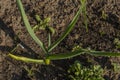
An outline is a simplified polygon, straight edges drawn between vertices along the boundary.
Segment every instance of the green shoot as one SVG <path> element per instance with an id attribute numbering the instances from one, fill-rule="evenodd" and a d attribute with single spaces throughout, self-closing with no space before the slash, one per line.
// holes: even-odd
<path id="1" fill-rule="evenodd" d="M 37 19 L 38 24 L 33 27 L 33 31 L 41 30 L 45 30 L 51 33 L 52 34 L 56 33 L 55 32 L 54 28 L 48 25 L 48 24 L 50 21 L 50 17 L 46 18 L 43 20 L 41 20 L 40 16 L 36 15 L 35 14 L 36 21 Z"/>
<path id="2" fill-rule="evenodd" d="M 51 45 L 48 49 L 48 53 L 49 52 L 53 49 L 66 37 L 74 27 L 74 26 L 76 23 L 78 19 L 81 12 L 81 7 L 71 22 L 68 26 L 64 33 L 63 33 L 61 37 L 52 44 Z"/>
<path id="3" fill-rule="evenodd" d="M 86 54 L 90 54 L 100 56 L 120 56 L 120 53 L 107 52 L 97 51 L 86 49 L 84 49 L 78 46 L 79 47 L 74 48 L 72 52 L 66 53 L 53 54 L 49 54 L 65 37 L 69 34 L 74 27 L 74 26 L 76 23 L 78 19 L 80 14 L 83 12 L 86 14 L 85 10 L 86 11 L 85 5 L 86 1 L 87 0 L 81 0 L 81 4 L 83 5 L 81 5 L 79 10 L 71 22 L 68 26 L 65 31 L 60 38 L 58 38 L 52 45 L 51 42 L 51 35 L 55 33 L 55 30 L 51 27 L 48 25 L 48 23 L 50 20 L 50 18 L 46 18 L 46 19 L 42 21 L 40 17 L 37 15 L 36 14 L 36 19 L 38 23 L 37 26 L 33 27 L 33 29 L 31 28 L 30 23 L 29 23 L 23 7 L 21 0 L 16 0 L 24 22 L 26 28 L 33 39 L 42 49 L 47 55 L 45 55 L 44 59 L 35 59 L 19 56 L 14 55 L 10 53 L 7 55 L 14 59 L 30 63 L 46 64 L 48 65 L 49 63 L 50 65 L 50 61 L 53 60 L 67 59 L 70 58 L 86 53 Z M 48 48 L 46 48 L 41 40 L 40 41 L 36 35 L 35 36 L 34 30 L 36 29 L 40 29 L 47 30 L 48 34 Z"/>
<path id="4" fill-rule="evenodd" d="M 38 38 L 35 34 L 32 28 L 31 27 L 26 15 L 22 4 L 21 0 L 16 0 L 17 3 L 20 11 L 21 13 L 22 18 L 24 22 L 25 26 L 27 29 L 30 35 L 34 40 L 42 49 L 46 54 L 47 52 L 47 51 L 44 45 L 41 41 L 39 38 L 38 40 Z"/>
<path id="5" fill-rule="evenodd" d="M 10 53 L 7 55 L 11 57 L 14 59 L 25 62 L 30 63 L 36 63 L 41 64 L 45 64 L 44 60 L 40 60 L 34 59 L 29 58 L 20 56 L 16 56 Z"/>
<path id="6" fill-rule="evenodd" d="M 82 49 L 77 51 L 67 53 L 63 53 L 55 54 L 51 54 L 47 56 L 46 55 L 46 59 L 55 60 L 66 59 L 70 59 L 71 58 L 79 55 L 85 53 Z"/>
<path id="7" fill-rule="evenodd" d="M 35 15 L 35 18 L 39 24 L 40 21 L 41 23 L 42 21 L 39 15 Z"/>
<path id="8" fill-rule="evenodd" d="M 111 52 L 99 51 L 90 50 L 90 52 L 88 49 L 88 54 L 94 55 L 97 56 L 109 56 L 107 57 L 114 56 L 120 56 L 120 53 L 115 52 Z"/>

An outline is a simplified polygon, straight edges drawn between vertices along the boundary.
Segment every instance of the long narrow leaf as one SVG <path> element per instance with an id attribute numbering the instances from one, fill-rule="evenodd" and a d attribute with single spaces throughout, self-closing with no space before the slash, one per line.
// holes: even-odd
<path id="1" fill-rule="evenodd" d="M 17 2 L 17 4 L 21 13 L 22 18 L 23 18 L 24 23 L 30 35 L 38 45 L 42 48 L 45 53 L 47 52 L 44 46 L 44 45 L 41 40 L 39 40 L 37 36 L 35 34 L 32 28 L 31 27 L 26 15 L 22 4 L 21 0 L 16 0 Z"/>
<path id="2" fill-rule="evenodd" d="M 84 53 L 84 51 L 83 50 L 79 50 L 77 51 L 66 53 L 53 54 L 48 55 L 46 58 L 46 59 L 55 60 L 66 59 L 74 57 Z"/>
<path id="3" fill-rule="evenodd" d="M 109 52 L 97 51 L 91 51 L 87 53 L 98 56 L 120 56 L 120 53 L 114 52 Z"/>
<path id="4" fill-rule="evenodd" d="M 62 54 L 64 53 L 60 54 L 61 53 L 57 54 L 51 54 L 45 58 L 52 60 L 55 60 L 66 59 L 78 56 L 79 55 L 86 53 L 87 54 L 98 56 L 117 56 L 115 57 L 120 56 L 120 53 L 110 52 L 96 51 L 84 49 L 79 49 L 79 50 L 72 52 L 66 53 Z"/>
<path id="5" fill-rule="evenodd" d="M 97 51 L 93 50 L 83 49 L 81 47 L 80 51 L 81 50 L 85 53 L 97 56 L 117 56 L 115 57 L 120 56 L 120 52 L 111 52 L 101 51 Z"/>
<path id="6" fill-rule="evenodd" d="M 48 46 L 48 52 L 49 52 L 59 44 L 70 32 L 73 28 L 77 21 L 81 12 L 82 12 L 81 9 L 81 7 L 71 22 L 68 26 L 67 28 L 60 38 L 53 43 L 49 48 Z"/>
<path id="7" fill-rule="evenodd" d="M 10 53 L 7 55 L 16 60 L 22 61 L 28 63 L 36 63 L 41 64 L 45 64 L 44 60 L 33 59 L 25 57 L 13 55 L 13 54 Z"/>

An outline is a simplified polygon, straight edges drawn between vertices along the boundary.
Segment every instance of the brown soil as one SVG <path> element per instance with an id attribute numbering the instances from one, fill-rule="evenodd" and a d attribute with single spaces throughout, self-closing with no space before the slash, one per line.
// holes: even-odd
<path id="1" fill-rule="evenodd" d="M 7 55 L 16 45 L 20 43 L 25 47 L 23 48 L 19 47 L 14 54 L 26 56 L 33 58 L 39 58 L 43 56 L 42 52 L 40 48 L 31 38 L 26 30 L 20 15 L 18 8 L 16 4 L 16 0 L 0 0 L 0 80 L 66 80 L 67 78 L 66 73 L 67 75 L 67 70 L 70 64 L 71 64 L 76 60 L 80 60 L 82 64 L 88 66 L 91 64 L 100 64 L 103 68 L 107 68 L 104 77 L 107 80 L 120 80 L 120 73 L 116 73 L 113 71 L 113 67 L 112 63 L 114 62 L 115 63 L 120 64 L 120 58 L 116 57 L 96 57 L 89 55 L 83 55 L 76 57 L 72 59 L 66 60 L 53 61 L 52 65 L 48 66 L 36 64 L 31 64 L 25 63 L 11 59 Z M 75 27 L 71 33 L 60 43 L 58 47 L 53 50 L 53 53 L 67 52 L 71 50 L 74 46 L 79 45 L 80 45 L 84 48 L 90 48 L 95 50 L 106 51 L 113 51 L 118 52 L 120 49 L 115 46 L 114 39 L 116 38 L 120 39 L 120 0 L 88 0 L 87 3 L 87 7 L 88 27 L 89 31 L 87 33 L 84 26 L 84 21 L 82 15 L 81 16 Z M 51 20 L 50 25 L 54 27 L 56 31 L 55 35 L 53 36 L 52 41 L 55 41 L 64 31 L 66 27 L 70 22 L 71 21 L 78 10 L 80 4 L 79 0 L 34 0 L 24 0 L 23 2 L 22 0 L 27 15 L 32 26 L 36 24 L 34 17 L 35 14 L 39 14 L 42 18 L 51 17 Z M 42 31 L 38 31 L 37 33 L 36 31 L 37 36 L 45 43 L 47 42 L 46 33 Z M 26 67 L 33 70 L 34 74 L 33 76 L 28 75 L 26 69 L 25 71 L 25 67 Z M 105 20 L 102 16 L 102 12 L 104 12 L 106 16 L 107 15 Z M 88 62 L 88 60 L 92 60 L 92 62 Z"/>

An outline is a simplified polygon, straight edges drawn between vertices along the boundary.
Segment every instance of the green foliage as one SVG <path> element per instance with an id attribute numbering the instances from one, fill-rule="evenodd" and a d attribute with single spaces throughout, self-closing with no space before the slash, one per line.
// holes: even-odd
<path id="1" fill-rule="evenodd" d="M 69 73 L 68 78 L 71 80 L 105 80 L 103 77 L 103 69 L 98 65 L 91 66 L 90 68 L 86 67 L 82 65 L 81 64 L 79 61 L 75 61 L 73 65 L 72 64 L 68 70 L 68 75 Z"/>
<path id="2" fill-rule="evenodd" d="M 74 27 L 75 23 L 76 24 L 80 14 L 82 10 L 81 11 L 82 7 L 81 7 L 73 19 L 64 32 L 60 37 L 61 38 L 59 38 L 49 47 L 48 48 L 48 52 L 49 52 L 53 49 L 66 37 L 71 31 Z"/>
<path id="3" fill-rule="evenodd" d="M 54 34 L 55 32 L 54 28 L 48 25 L 50 24 L 48 24 L 50 21 L 50 17 L 46 18 L 43 20 L 41 19 L 39 15 L 35 15 L 35 18 L 38 24 L 33 27 L 34 32 L 35 31 L 40 30 L 45 30 L 49 32 L 50 33 Z"/>
<path id="4" fill-rule="evenodd" d="M 11 57 L 14 59 L 22 61 L 29 63 L 35 63 L 40 64 L 38 63 L 42 64 L 46 64 L 44 62 L 44 60 L 38 59 L 33 59 L 25 57 L 20 56 L 16 56 L 10 53 L 7 55 Z"/>
<path id="5" fill-rule="evenodd" d="M 42 49 L 46 54 L 47 52 L 47 51 L 43 43 L 35 34 L 29 22 L 24 10 L 21 0 L 16 0 L 17 4 L 19 9 L 24 23 L 26 28 L 28 31 L 30 35 L 33 39 Z"/>
<path id="6" fill-rule="evenodd" d="M 73 30 L 74 26 L 77 22 L 78 18 L 79 20 L 79 16 L 82 12 L 85 16 L 85 18 L 87 18 L 86 15 L 86 0 L 80 0 L 81 4 L 81 5 L 78 11 L 75 16 L 71 22 L 67 27 L 63 34 L 54 42 L 51 45 L 51 34 L 55 34 L 53 33 L 55 32 L 53 28 L 48 25 L 48 24 L 50 20 L 50 18 L 49 17 L 43 20 L 41 20 L 40 16 L 36 15 L 35 17 L 38 24 L 34 27 L 32 28 L 28 20 L 23 7 L 21 0 L 16 0 L 18 6 L 20 11 L 21 15 L 22 18 L 26 28 L 30 35 L 33 39 L 41 48 L 44 52 L 41 53 L 45 53 L 45 54 L 44 58 L 40 59 L 33 59 L 26 57 L 13 55 L 13 53 L 12 55 L 13 51 L 8 54 L 8 55 L 14 59 L 26 62 L 33 63 L 44 64 L 48 64 L 46 65 L 50 64 L 50 61 L 53 60 L 66 59 L 74 57 L 84 53 L 100 56 L 120 56 L 120 53 L 107 52 L 99 51 L 92 50 L 88 49 L 84 49 L 80 47 L 79 46 L 72 50 L 74 51 L 67 53 L 51 54 L 49 53 L 53 53 L 51 51 L 56 47 L 57 47 L 60 42 Z M 36 30 L 40 30 L 38 29 L 47 30 L 48 34 L 48 46 L 46 47 L 42 41 L 36 36 L 34 32 Z M 86 20 L 85 23 L 87 23 Z M 87 30 L 87 27 L 86 28 Z"/>
<path id="7" fill-rule="evenodd" d="M 53 60 L 60 59 L 64 59 L 76 56 L 76 55 L 81 54 L 80 52 L 82 51 L 80 50 L 76 52 L 76 51 L 69 54 L 58 54 L 60 55 L 49 54 L 53 48 L 54 49 L 67 35 L 68 35 L 73 28 L 78 19 L 81 12 L 82 5 L 81 7 L 71 22 L 68 26 L 65 31 L 60 38 L 58 38 L 52 45 L 51 42 L 51 35 L 48 31 L 48 48 L 45 47 L 43 42 L 35 35 L 34 30 L 38 30 L 41 29 L 46 30 L 46 29 L 50 31 L 52 32 L 50 33 L 54 33 L 54 29 L 53 28 L 48 26 L 48 22 L 50 21 L 50 18 L 47 18 L 43 20 L 41 20 L 40 16 L 36 15 L 35 17 L 37 21 L 38 24 L 34 27 L 33 28 L 32 30 L 32 26 L 31 28 L 30 24 L 25 13 L 21 0 L 16 0 L 18 6 L 22 17 L 24 23 L 26 28 L 28 31 L 30 35 L 37 44 L 41 47 L 44 52 L 44 53 L 48 54 L 45 56 L 45 61 L 44 59 L 36 60 L 38 59 L 33 59 L 25 57 L 20 56 L 16 56 L 10 53 L 9 56 L 17 60 L 23 61 L 26 62 L 31 62 L 36 61 L 33 63 L 37 63 L 48 64 L 50 63 L 50 59 Z"/>

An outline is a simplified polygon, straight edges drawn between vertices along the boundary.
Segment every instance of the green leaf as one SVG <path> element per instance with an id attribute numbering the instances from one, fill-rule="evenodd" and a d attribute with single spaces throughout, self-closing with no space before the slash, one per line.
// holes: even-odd
<path id="1" fill-rule="evenodd" d="M 93 55 L 100 56 L 120 56 L 120 53 L 114 52 L 110 52 L 98 51 L 94 51 L 90 50 L 92 51 L 88 51 L 88 53 Z"/>
<path id="2" fill-rule="evenodd" d="M 60 54 L 62 53 L 56 54 L 51 54 L 46 57 L 46 59 L 54 60 L 65 59 L 71 58 L 85 53 L 97 56 L 120 56 L 120 53 L 110 52 L 96 51 L 84 49 L 80 48 L 82 49 L 80 49 L 76 51 L 67 53 L 64 53 Z"/>
<path id="3" fill-rule="evenodd" d="M 45 64 L 44 60 L 33 59 L 25 57 L 13 55 L 13 54 L 10 53 L 7 55 L 16 60 L 17 60 L 29 63 L 36 63 L 41 64 Z"/>
<path id="4" fill-rule="evenodd" d="M 21 15 L 23 19 L 23 21 L 30 35 L 33 39 L 42 49 L 45 53 L 47 53 L 46 49 L 44 45 L 41 40 L 39 40 L 37 36 L 35 34 L 32 28 L 31 27 L 26 15 L 22 4 L 21 0 L 16 0 L 17 2 L 17 4 L 21 13 Z"/>
<path id="5" fill-rule="evenodd" d="M 35 20 L 36 18 L 37 22 L 41 22 L 42 21 L 39 15 L 35 15 Z"/>
<path id="6" fill-rule="evenodd" d="M 46 58 L 46 59 L 55 60 L 66 59 L 74 57 L 84 53 L 84 51 L 83 50 L 79 50 L 77 51 L 66 53 L 53 54 L 49 54 Z"/>
<path id="7" fill-rule="evenodd" d="M 55 29 L 52 27 L 48 27 L 49 30 L 52 34 L 53 36 L 55 32 Z"/>
<path id="8" fill-rule="evenodd" d="M 49 23 L 51 19 L 52 18 L 48 17 L 46 18 L 45 18 L 44 22 L 47 23 Z"/>
<path id="9" fill-rule="evenodd" d="M 60 38 L 57 39 L 59 40 L 57 40 L 49 47 L 48 48 L 48 52 L 49 52 L 53 49 L 66 37 L 70 32 L 73 28 L 77 21 L 81 12 L 81 7 L 71 22 L 68 26 L 67 28 Z"/>

